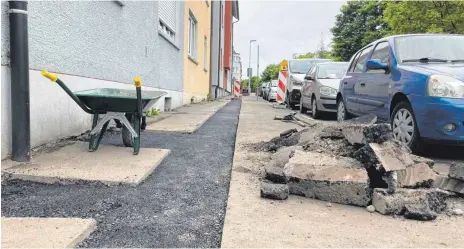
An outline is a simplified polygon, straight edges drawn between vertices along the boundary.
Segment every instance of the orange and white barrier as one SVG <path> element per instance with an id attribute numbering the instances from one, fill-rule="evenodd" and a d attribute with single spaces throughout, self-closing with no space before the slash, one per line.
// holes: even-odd
<path id="1" fill-rule="evenodd" d="M 279 104 L 284 102 L 286 97 L 287 78 L 288 76 L 287 61 L 285 60 L 283 60 L 280 65 L 280 69 L 278 79 L 277 99 L 277 101 Z"/>
<path id="2" fill-rule="evenodd" d="M 240 81 L 236 80 L 234 84 L 234 98 L 239 98 L 240 94 Z"/>

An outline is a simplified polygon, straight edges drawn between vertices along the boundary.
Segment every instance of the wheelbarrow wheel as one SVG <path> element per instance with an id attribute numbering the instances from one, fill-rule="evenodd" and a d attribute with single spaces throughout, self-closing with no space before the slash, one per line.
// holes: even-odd
<path id="1" fill-rule="evenodd" d="M 134 140 L 133 136 L 129 130 L 125 125 L 123 125 L 122 130 L 122 136 L 123 142 L 126 147 L 133 147 L 134 145 Z M 126 117 L 133 127 L 134 127 L 134 120 L 133 115 L 130 114 L 126 114 Z"/>

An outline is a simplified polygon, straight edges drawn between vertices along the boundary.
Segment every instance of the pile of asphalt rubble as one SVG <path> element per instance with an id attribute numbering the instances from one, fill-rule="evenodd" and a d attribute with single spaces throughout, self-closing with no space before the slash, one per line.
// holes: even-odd
<path id="1" fill-rule="evenodd" d="M 462 215 L 462 209 L 450 207 L 449 200 L 455 200 L 464 197 L 464 165 L 453 163 L 448 176 L 439 175 L 433 171 L 434 161 L 411 154 L 408 148 L 393 138 L 390 125 L 382 123 L 376 124 L 377 119 L 376 115 L 367 115 L 341 123 L 327 124 L 316 123 L 311 127 L 298 131 L 294 129 L 286 131 L 270 141 L 254 145 L 257 150 L 272 152 L 271 160 L 265 167 L 265 178 L 260 182 L 261 197 L 282 200 L 287 199 L 289 194 L 297 195 L 335 203 L 366 207 L 369 212 L 378 212 L 385 215 L 402 215 L 406 218 L 420 220 L 434 220 L 440 212 L 452 215 Z"/>

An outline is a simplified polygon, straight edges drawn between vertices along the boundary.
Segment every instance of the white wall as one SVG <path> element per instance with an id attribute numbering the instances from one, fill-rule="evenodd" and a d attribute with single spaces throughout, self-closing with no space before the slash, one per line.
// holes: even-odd
<path id="1" fill-rule="evenodd" d="M 55 83 L 43 77 L 40 71 L 34 70 L 30 70 L 30 100 L 31 146 L 33 147 L 65 137 L 79 134 L 91 128 L 91 115 L 86 113 Z M 10 68 L 6 66 L 1 66 L 1 158 L 4 159 L 11 153 L 11 105 Z M 62 74 L 58 74 L 60 79 L 73 91 L 85 90 L 95 88 L 108 88 L 135 89 L 131 82 L 123 83 Z M 141 89 L 166 91 L 169 94 L 165 97 L 171 97 L 171 107 L 182 106 L 182 92 L 149 87 L 144 87 Z M 164 110 L 164 97 L 152 107 L 162 110 Z"/>

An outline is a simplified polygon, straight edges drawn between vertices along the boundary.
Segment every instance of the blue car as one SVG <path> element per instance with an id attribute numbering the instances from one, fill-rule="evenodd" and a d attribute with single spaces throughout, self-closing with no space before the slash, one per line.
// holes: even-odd
<path id="1" fill-rule="evenodd" d="M 395 138 L 410 147 L 413 152 L 421 152 L 424 144 L 433 143 L 460 145 L 464 145 L 464 35 L 426 34 L 392 36 L 380 39 L 364 47 L 351 58 L 349 67 L 345 75 L 340 82 L 337 98 L 337 118 L 339 122 L 347 119 L 351 116 L 357 116 L 373 113 L 377 115 L 379 120 L 391 123 Z"/>

